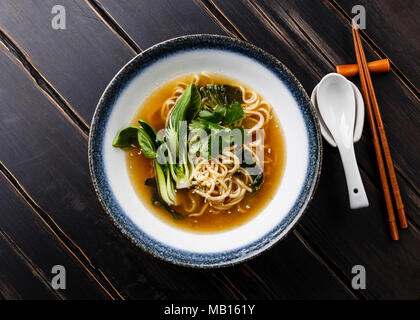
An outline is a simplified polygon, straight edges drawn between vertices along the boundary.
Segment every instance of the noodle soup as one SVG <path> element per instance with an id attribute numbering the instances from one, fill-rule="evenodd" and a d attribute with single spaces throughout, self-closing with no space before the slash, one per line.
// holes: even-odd
<path id="1" fill-rule="evenodd" d="M 256 92 L 241 82 L 221 75 L 202 72 L 181 76 L 166 83 L 153 92 L 140 106 L 130 126 L 138 126 L 138 119 L 144 120 L 157 130 L 167 127 L 171 113 L 189 84 L 194 84 L 198 89 L 211 85 L 225 85 L 239 89 L 242 97 L 240 105 L 243 110 L 241 119 L 230 125 L 230 128 L 242 127 L 248 134 L 248 139 L 244 144 L 243 149 L 254 155 L 255 161 L 262 169 L 262 178 L 257 188 L 252 188 L 259 176 L 250 174 L 237 160 L 233 147 L 225 148 L 216 158 L 200 157 L 195 158 L 191 175 L 191 183 L 190 187 L 175 189 L 176 204 L 168 206 L 157 205 L 152 199 L 153 188 L 146 182 L 153 180 L 156 174 L 153 161 L 145 156 L 140 147 L 136 146 L 126 151 L 126 161 L 130 179 L 137 194 L 150 210 L 166 222 L 180 228 L 196 232 L 216 232 L 225 231 L 239 226 L 250 220 L 264 208 L 273 197 L 280 182 L 285 165 L 285 144 L 279 123 L 269 103 Z M 222 107 L 209 108 L 209 119 L 218 115 L 216 111 Z M 257 128 L 263 133 L 263 141 L 254 141 Z M 262 157 L 258 157 L 255 149 L 259 147 L 262 152 Z M 201 112 L 197 119 L 203 118 L 205 114 Z M 232 104 L 228 109 L 239 108 Z M 228 117 L 225 109 L 225 117 Z"/>

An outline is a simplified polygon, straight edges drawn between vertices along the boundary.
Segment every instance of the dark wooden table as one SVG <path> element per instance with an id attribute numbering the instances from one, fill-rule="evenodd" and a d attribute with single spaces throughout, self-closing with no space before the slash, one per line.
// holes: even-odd
<path id="1" fill-rule="evenodd" d="M 415 299 L 420 297 L 420 185 L 419 181 L 420 91 L 419 1 L 415 0 L 332 0 L 318 1 L 296 0 L 65 0 L 1 0 L 0 8 L 0 297 L 6 299 L 164 299 L 169 298 L 276 299 Z M 273 54 L 290 68 L 309 93 L 323 75 L 333 71 L 335 65 L 355 62 L 350 26 L 351 8 L 356 4 L 364 5 L 367 11 L 367 28 L 362 34 L 368 59 L 389 58 L 392 62 L 392 72 L 373 77 L 408 217 L 409 229 L 400 231 L 401 241 L 391 241 L 387 230 L 386 211 L 368 127 L 356 148 L 360 168 L 370 202 L 369 209 L 350 211 L 342 166 L 337 150 L 324 143 L 323 169 L 319 186 L 309 210 L 294 231 L 273 248 L 253 260 L 233 267 L 211 270 L 199 270 L 175 266 L 156 259 L 136 247 L 115 228 L 98 203 L 90 181 L 87 157 L 87 144 L 90 121 L 99 97 L 114 74 L 132 57 L 155 43 L 184 34 L 207 33 L 227 35 L 251 42 Z M 53 265 L 63 265 L 66 269 L 66 290 L 54 290 L 51 286 Z M 356 265 L 365 266 L 367 283 L 365 290 L 353 290 L 351 268 Z M 52 29 L 52 7 L 61 4 L 66 10 L 66 30 Z"/>

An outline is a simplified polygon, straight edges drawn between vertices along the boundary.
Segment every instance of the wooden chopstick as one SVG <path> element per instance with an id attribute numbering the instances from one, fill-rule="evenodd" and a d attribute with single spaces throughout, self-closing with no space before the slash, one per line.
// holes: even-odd
<path id="1" fill-rule="evenodd" d="M 367 68 L 368 68 L 366 59 L 359 35 L 358 29 L 356 29 L 356 33 L 358 40 L 361 57 L 364 66 L 365 74 L 369 91 L 370 99 L 373 105 L 373 109 L 380 138 L 387 168 L 391 184 L 392 191 L 396 207 L 401 228 L 407 228 L 408 224 L 406 218 L 404 207 L 402 200 L 398 183 L 396 176 L 393 162 L 381 115 L 380 112 L 370 73 Z"/>
<path id="2" fill-rule="evenodd" d="M 366 106 L 366 111 L 372 135 L 375 152 L 379 170 L 382 187 L 384 194 L 387 209 L 389 228 L 392 239 L 397 240 L 399 239 L 398 229 L 397 226 L 387 179 L 383 157 L 379 140 L 372 106 L 370 98 L 371 96 L 368 84 L 368 77 L 371 81 L 369 72 L 367 68 L 367 62 L 363 50 L 357 25 L 353 19 L 352 24 L 353 39 L 359 72 L 363 95 Z M 374 89 L 370 80 L 371 89 Z"/>

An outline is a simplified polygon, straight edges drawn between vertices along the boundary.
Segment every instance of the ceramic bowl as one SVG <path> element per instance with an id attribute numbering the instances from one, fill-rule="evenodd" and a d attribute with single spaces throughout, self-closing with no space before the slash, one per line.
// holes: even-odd
<path id="1" fill-rule="evenodd" d="M 92 122 L 89 139 L 89 161 L 93 184 L 99 200 L 118 228 L 136 244 L 155 256 L 177 264 L 204 268 L 231 265 L 258 255 L 284 237 L 296 224 L 313 196 L 321 170 L 321 155 L 322 147 L 317 119 L 309 98 L 304 89 L 290 71 L 274 57 L 251 44 L 228 37 L 212 35 L 192 35 L 172 39 L 158 44 L 142 52 L 125 65 L 110 82 L 99 101 Z M 117 131 L 128 124 L 145 98 L 162 84 L 183 74 L 202 71 L 223 74 L 247 84 L 261 94 L 266 100 L 270 101 L 282 127 L 286 146 L 286 162 L 283 176 L 274 198 L 262 211 L 244 225 L 224 232 L 204 234 L 190 232 L 171 226 L 149 211 L 136 194 L 129 179 L 124 152 L 112 146 L 112 141 Z"/>

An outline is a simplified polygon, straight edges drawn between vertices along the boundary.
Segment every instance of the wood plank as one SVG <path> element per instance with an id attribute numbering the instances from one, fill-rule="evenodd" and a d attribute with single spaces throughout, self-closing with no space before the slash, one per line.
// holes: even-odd
<path id="1" fill-rule="evenodd" d="M 418 240 L 419 232 L 415 224 L 410 224 L 410 229 L 401 232 L 401 241 L 392 244 L 388 237 L 384 217 L 385 211 L 381 192 L 375 179 L 371 182 L 370 177 L 376 177 L 377 168 L 371 165 L 373 158 L 371 145 L 364 140 L 356 146 L 359 163 L 363 166 L 362 175 L 371 204 L 370 208 L 356 212 L 349 210 L 344 177 L 337 150 L 324 144 L 324 167 L 319 187 L 313 204 L 298 229 L 321 252 L 333 258 L 335 263 L 342 272 L 343 279 L 349 284 L 352 276 L 350 272 L 352 265 L 363 264 L 370 274 L 370 287 L 362 293 L 370 297 L 416 298 L 418 294 L 419 281 L 412 281 L 420 262 L 415 253 L 420 250 Z M 291 1 L 279 3 L 268 1 L 260 1 L 257 6 L 254 2 L 243 1 L 239 2 L 212 1 L 215 6 L 214 10 L 220 10 L 236 30 L 246 38 L 279 58 L 295 73 L 309 93 L 324 73 L 332 72 L 334 63 L 341 63 L 351 60 L 352 54 L 351 32 L 330 6 L 320 2 Z M 418 103 L 404 85 L 394 75 L 387 75 L 387 87 L 377 90 L 387 91 L 394 100 L 389 102 L 381 100 L 385 120 L 388 126 L 398 126 L 399 130 L 388 130 L 395 162 L 403 169 L 407 167 L 398 164 L 417 157 L 415 153 L 416 147 L 408 133 L 417 132 L 415 111 L 418 107 Z M 404 199 L 411 220 L 418 219 L 419 199 L 415 189 L 400 176 L 400 182 L 404 189 L 411 189 L 410 198 Z M 399 104 L 402 98 L 407 108 L 407 112 L 412 111 L 410 120 L 407 115 L 399 116 L 394 106 Z M 414 159 L 404 174 L 414 181 L 418 182 L 418 177 L 413 175 L 416 170 Z M 400 122 L 407 126 L 407 132 L 402 136 Z M 395 150 L 399 150 L 404 158 L 398 156 Z M 401 139 L 399 144 L 393 139 Z M 396 94 L 400 100 L 394 99 Z"/>
<path id="2" fill-rule="evenodd" d="M 349 209 L 347 198 L 343 197 L 345 188 L 341 162 L 335 156 L 336 150 L 328 146 L 324 158 L 323 165 L 325 169 L 321 178 L 317 194 L 312 204 L 310 212 L 303 218 L 301 224 L 303 231 L 320 250 L 327 253 L 344 272 L 350 282 L 352 277 L 351 268 L 355 265 L 362 265 L 366 268 L 367 276 L 367 290 L 363 290 L 363 294 L 372 299 L 417 299 L 420 282 L 417 274 L 420 267 L 420 258 L 418 254 L 420 250 L 420 233 L 417 227 L 410 223 L 408 230 L 400 230 L 400 241 L 391 241 L 388 232 L 388 227 L 385 220 L 386 212 L 381 190 L 377 189 L 366 175 L 362 173 L 362 177 L 370 202 L 370 208 L 355 211 Z M 410 203 L 410 208 L 418 213 L 419 203 Z"/>
<path id="3" fill-rule="evenodd" d="M 34 274 L 32 269 L 26 262 L 14 249 L 10 242 L 7 241 L 2 232 L 0 232 L 0 257 L 1 261 L 0 272 L 0 300 L 7 299 L 7 300 L 28 299 L 46 299 L 51 300 L 60 298 Z"/>
<path id="4" fill-rule="evenodd" d="M 90 186 L 86 160 L 86 141 L 79 131 L 71 128 L 63 114 L 53 111 L 54 106 L 39 98 L 34 92 L 27 97 L 19 97 L 28 101 L 15 101 L 10 104 L 22 106 L 17 109 L 8 108 L 9 112 L 13 109 L 14 117 L 22 120 L 26 130 L 30 133 L 34 145 L 24 151 L 10 145 L 4 150 L 13 149 L 13 153 L 0 156 L 31 195 L 82 248 L 94 263 L 106 272 L 127 297 L 175 297 L 179 298 L 192 297 L 208 298 L 217 297 L 247 296 L 259 292 L 256 288 L 248 288 L 246 292 L 231 287 L 227 289 L 221 285 L 229 287 L 231 279 L 223 280 L 224 276 L 222 271 L 211 272 L 185 269 L 169 265 L 153 259 L 131 246 L 126 239 L 121 237 L 100 210 Z M 341 285 L 337 284 L 327 269 L 319 265 L 318 261 L 300 245 L 299 249 L 305 256 L 305 261 L 317 271 L 316 282 L 331 284 L 331 292 L 343 297 L 350 296 Z M 283 279 L 283 286 L 287 292 L 291 292 L 295 286 L 302 286 L 301 277 L 291 276 Z M 37 112 L 36 123 L 44 123 L 41 128 L 25 120 L 29 115 L 26 106 L 31 105 Z M 232 280 L 236 285 L 249 280 L 249 276 L 239 274 Z M 38 190 L 39 181 L 49 183 L 48 190 Z M 288 255 L 297 250 L 294 244 L 287 246 Z M 75 215 L 82 222 L 76 228 L 74 224 Z M 304 298 L 306 293 L 301 290 L 295 298 Z M 26 145 L 24 138 L 14 142 L 18 145 Z M 288 265 L 288 274 L 293 274 L 294 266 Z M 46 138 L 50 143 L 48 148 L 43 147 L 43 142 Z M 62 46 L 61 50 L 71 51 L 73 48 Z M 222 280 L 218 283 L 212 280 L 212 276 Z M 259 296 L 263 298 L 268 295 L 262 291 Z M 256 285 L 262 286 L 261 281 L 255 281 Z M 92 234 L 92 225 L 97 231 Z M 41 170 L 48 166 L 50 171 Z M 72 53 L 81 56 L 80 51 Z M 207 292 L 201 290 L 204 284 Z M 59 146 L 66 145 L 65 151 Z M 25 54 L 31 50 L 24 48 Z M 13 159 L 23 159 L 16 163 Z M 280 296 L 281 287 L 276 294 Z M 30 56 L 30 62 L 35 60 Z M 43 150 L 41 155 L 37 150 Z M 172 275 L 177 274 L 176 280 Z M 29 164 L 29 168 L 22 165 Z M 73 32 L 76 38 L 78 33 Z M 7 126 L 6 131 L 12 128 Z"/>
<path id="5" fill-rule="evenodd" d="M 0 269 L 9 275 L 2 278 L 4 282 L 10 281 L 16 282 L 11 289 L 11 284 L 0 286 L 0 292 L 8 297 L 11 290 L 17 294 L 16 298 L 28 298 L 83 299 L 109 299 L 110 297 L 90 275 L 57 240 L 51 232 L 42 222 L 35 213 L 12 188 L 3 175 L 0 173 L 0 202 L 2 206 L 2 213 L 0 217 L 0 243 L 9 242 L 10 249 L 5 247 L 4 252 L 0 249 L 1 265 Z M 56 290 L 51 287 L 51 281 L 54 275 L 51 271 L 54 265 L 63 265 L 66 273 L 66 288 L 62 290 Z M 12 266 L 16 266 L 16 270 L 11 271 Z M 21 259 L 19 264 L 16 260 Z M 21 266 L 22 262 L 26 267 Z M 35 280 L 40 283 L 35 284 Z M 28 272 L 32 274 L 31 278 Z"/>
<path id="6" fill-rule="evenodd" d="M 325 273 L 325 264 L 321 261 L 314 262 L 314 256 L 309 255 L 300 238 L 299 232 L 294 231 L 283 240 L 268 251 L 246 263 L 241 267 L 228 268 L 224 271 L 241 291 L 248 293 L 248 299 L 261 299 L 262 290 L 268 299 L 336 299 L 343 300 L 359 298 L 349 290 L 343 290 L 345 287 L 337 277 L 318 277 Z"/>
<path id="7" fill-rule="evenodd" d="M 418 40 L 419 27 L 418 20 L 420 13 L 420 2 L 415 0 L 405 0 L 404 2 L 371 0 L 361 0 L 356 3 L 365 7 L 366 11 L 366 30 L 362 33 L 367 35 L 372 44 L 381 51 L 381 55 L 388 57 L 408 79 L 419 91 L 420 85 L 420 76 L 418 72 L 420 68 L 420 44 Z M 350 17 L 354 16 L 351 11 L 356 2 L 349 0 L 335 0 L 331 2 L 340 8 Z"/>
<path id="8" fill-rule="evenodd" d="M 46 0 L 41 2 L 20 0 L 0 1 L 0 28 L 12 38 L 17 39 L 26 54 L 30 56 L 32 62 L 49 80 L 52 85 L 58 89 L 75 111 L 83 118 L 86 123 L 90 123 L 91 118 L 99 98 L 107 84 L 116 72 L 133 56 L 134 52 L 121 42 L 100 20 L 83 0 L 65 1 Z M 51 12 L 52 6 L 62 4 L 66 9 L 66 30 L 54 30 L 51 25 L 51 21 L 54 16 Z"/>
<path id="9" fill-rule="evenodd" d="M 128 0 L 123 1 L 103 0 L 92 0 L 103 6 L 108 13 L 112 16 L 141 48 L 145 49 L 159 42 L 172 38 L 184 35 L 193 34 L 224 34 L 223 30 L 207 15 L 203 7 L 193 0 L 187 1 L 162 1 L 148 0 L 144 1 Z"/>

